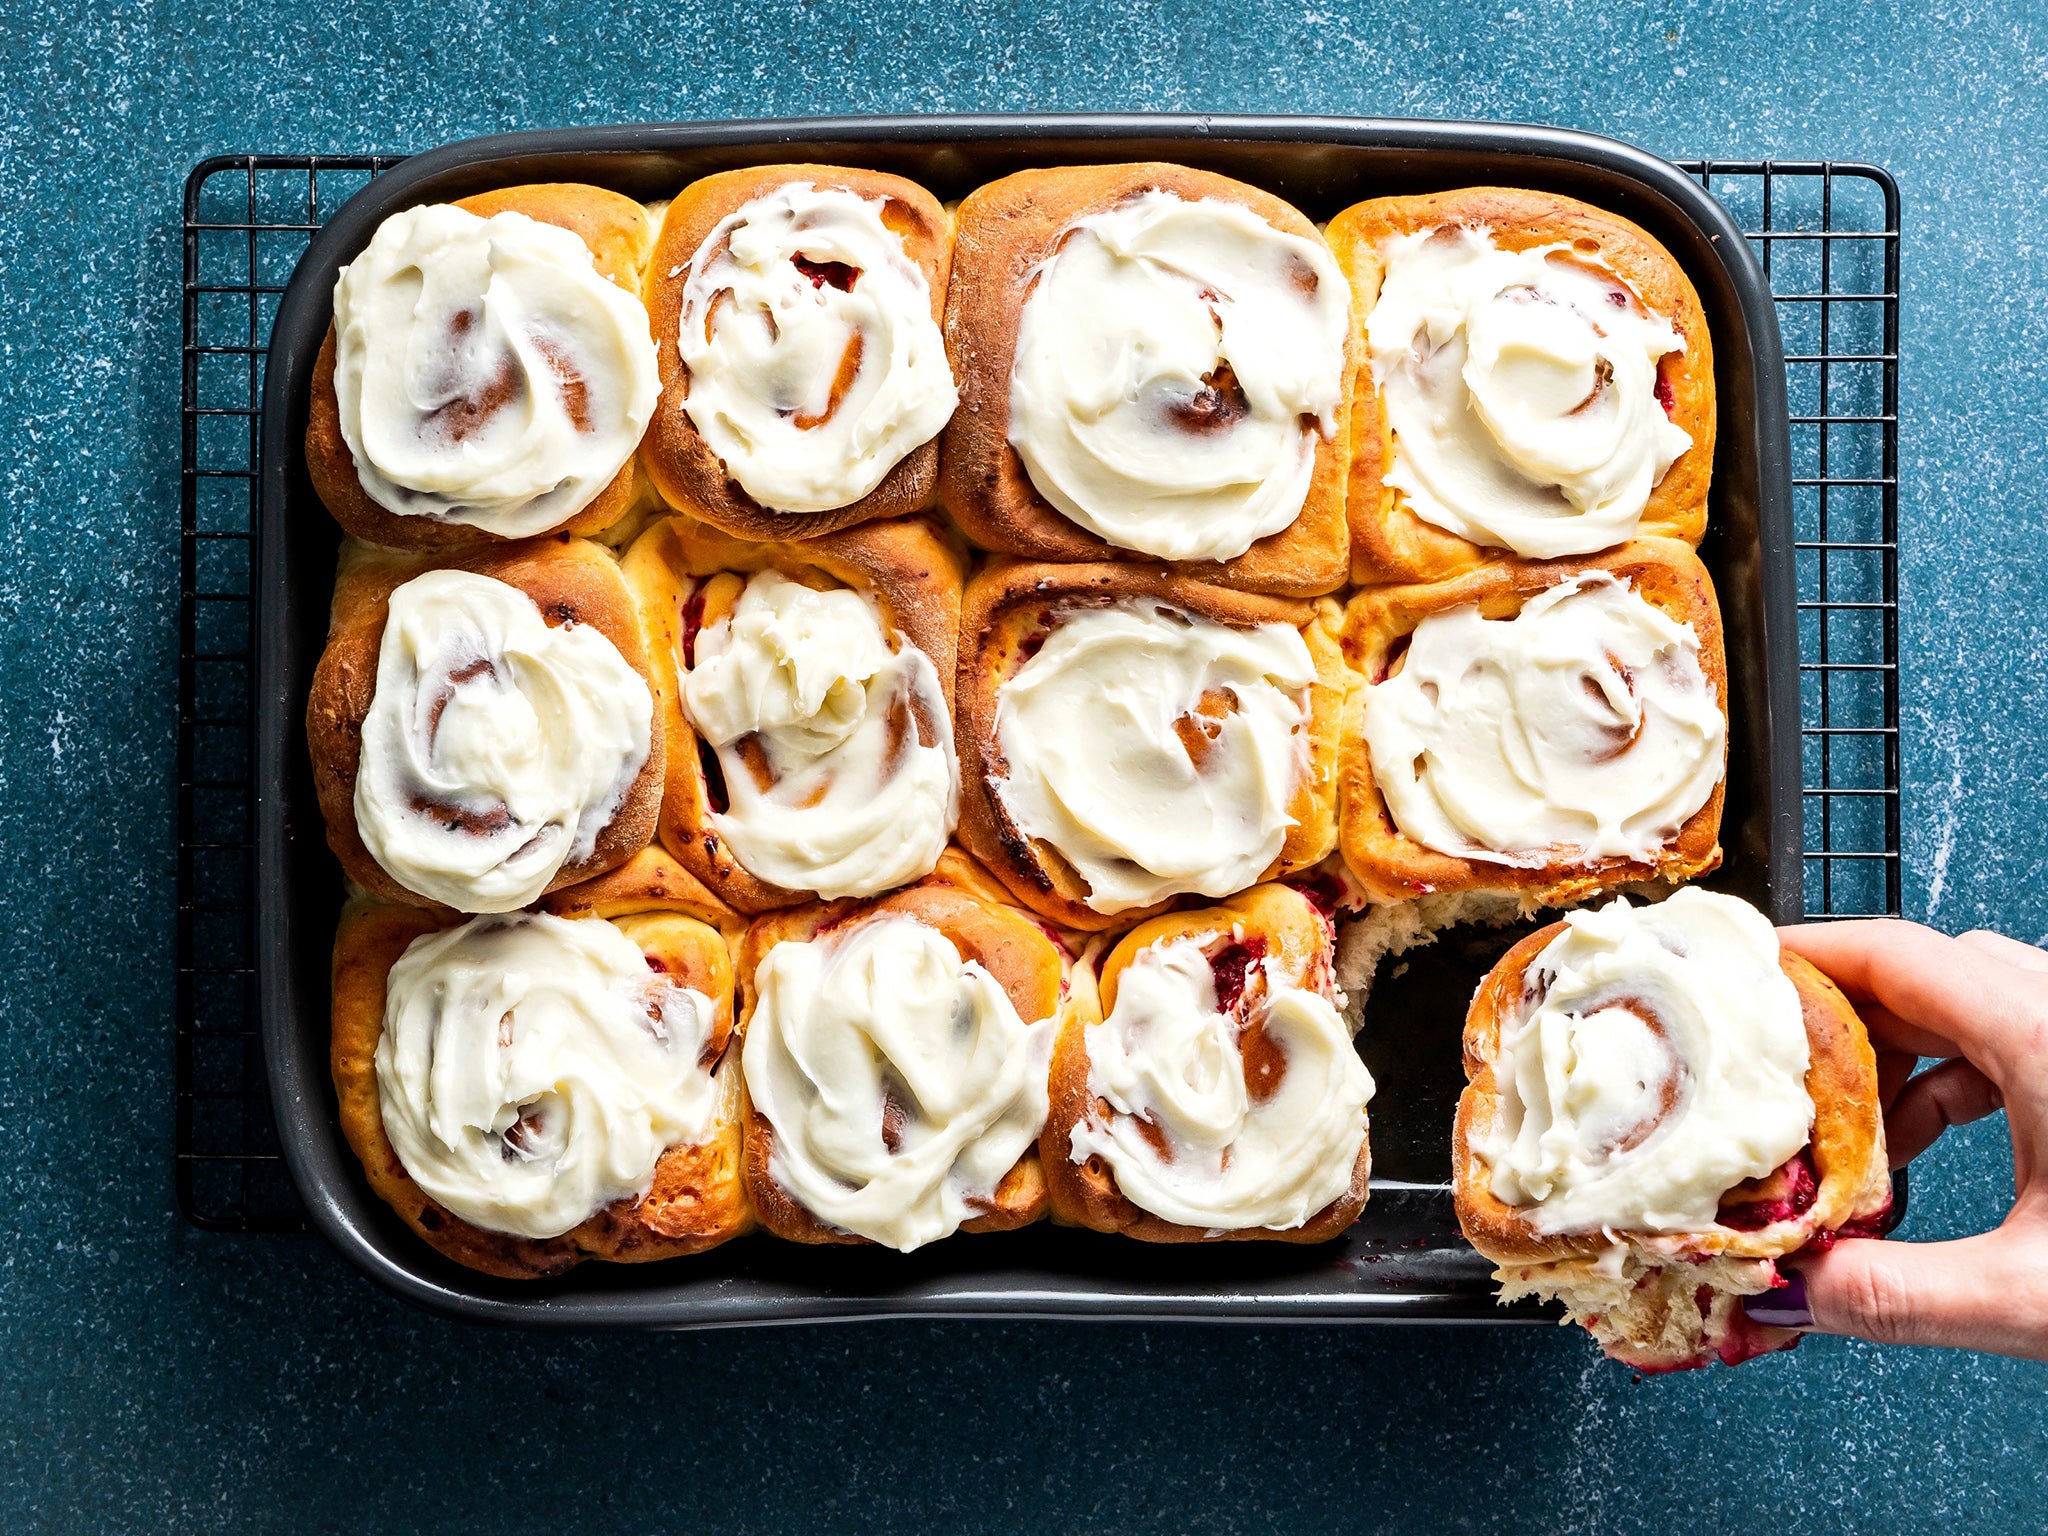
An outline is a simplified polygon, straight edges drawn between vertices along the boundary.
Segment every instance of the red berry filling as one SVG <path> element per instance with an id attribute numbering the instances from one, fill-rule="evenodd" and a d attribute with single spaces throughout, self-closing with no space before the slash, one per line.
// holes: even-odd
<path id="1" fill-rule="evenodd" d="M 828 284 L 839 291 L 850 293 L 859 275 L 859 269 L 844 263 L 833 261 L 817 262 L 799 254 L 792 257 L 793 265 L 810 280 L 814 288 L 822 288 Z"/>
<path id="2" fill-rule="evenodd" d="M 1268 948 L 1266 938 L 1257 936 L 1240 943 L 1234 942 L 1210 958 L 1219 1011 L 1226 1013 L 1233 1011 L 1242 999 L 1249 969 L 1264 958 Z"/>

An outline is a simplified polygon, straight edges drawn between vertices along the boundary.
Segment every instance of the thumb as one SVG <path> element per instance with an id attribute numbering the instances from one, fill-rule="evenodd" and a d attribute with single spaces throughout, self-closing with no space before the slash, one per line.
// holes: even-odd
<path id="1" fill-rule="evenodd" d="M 2043 1246 L 2008 1228 L 1955 1241 L 1922 1243 L 1851 1239 L 1826 1252 L 1799 1256 L 1795 1263 L 1815 1330 L 1884 1342 L 1964 1348 L 2048 1360 L 2048 1276 L 2041 1268 Z"/>

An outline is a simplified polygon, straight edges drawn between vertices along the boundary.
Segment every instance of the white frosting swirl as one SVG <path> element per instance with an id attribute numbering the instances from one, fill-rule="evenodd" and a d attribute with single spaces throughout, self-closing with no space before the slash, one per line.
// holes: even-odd
<path id="1" fill-rule="evenodd" d="M 1335 1007 L 1321 994 L 1288 984 L 1272 960 L 1265 961 L 1263 995 L 1246 994 L 1221 1008 L 1209 957 L 1193 938 L 1151 945 L 1119 973 L 1115 1006 L 1106 1020 L 1085 1029 L 1090 1092 L 1117 1112 L 1105 1120 L 1092 1111 L 1071 1134 L 1071 1156 L 1077 1164 L 1099 1155 L 1109 1166 L 1123 1195 L 1141 1208 L 1171 1222 L 1213 1231 L 1298 1228 L 1348 1191 L 1367 1126 L 1366 1107 L 1376 1087 Z M 1249 1070 L 1258 1088 L 1248 1087 L 1245 1042 L 1256 1031 L 1265 1038 Z M 1268 1049 L 1278 1053 L 1278 1082 L 1273 1082 Z"/>
<path id="2" fill-rule="evenodd" d="M 506 912 L 537 899 L 564 864 L 587 858 L 645 763 L 651 746 L 653 699 L 646 684 L 607 637 L 590 625 L 548 626 L 529 595 L 495 579 L 459 570 L 438 570 L 415 578 L 393 591 L 381 642 L 374 695 L 364 723 L 353 807 L 364 844 L 380 866 L 408 890 L 467 912 Z"/>
<path id="3" fill-rule="evenodd" d="M 414 941 L 389 972 L 382 1034 L 374 1057 L 383 1127 L 407 1174 L 432 1198 L 476 1227 L 537 1239 L 557 1237 L 617 1200 L 643 1198 L 666 1148 L 701 1143 L 715 1122 L 718 1082 L 703 1061 L 718 1019 L 712 999 L 652 974 L 640 949 L 610 922 L 523 914 L 484 917 Z"/>
<path id="4" fill-rule="evenodd" d="M 879 893 L 915 880 L 933 869 L 957 821 L 959 782 L 949 712 L 931 659 L 901 636 L 887 637 L 872 601 L 853 590 L 815 591 L 772 570 L 750 577 L 731 616 L 703 630 L 695 642 L 695 667 L 684 676 L 684 703 L 693 725 L 717 753 L 730 805 L 712 823 L 743 866 L 761 880 L 831 898 Z M 928 744 L 918 734 L 921 715 L 936 738 Z M 764 788 L 756 764 L 773 779 Z"/>
<path id="5" fill-rule="evenodd" d="M 1423 520 L 1478 543 L 1539 559 L 1591 552 L 1625 541 L 1635 533 L 1648 495 L 1693 439 L 1670 419 L 1657 396 L 1659 358 L 1686 348 L 1667 318 L 1650 312 L 1625 280 L 1563 243 L 1513 252 L 1498 248 L 1484 228 L 1448 227 L 1391 238 L 1379 250 L 1386 276 L 1366 326 L 1371 364 L 1395 443 L 1385 479 Z"/>
<path id="6" fill-rule="evenodd" d="M 944 935 L 908 917 L 884 914 L 813 941 L 777 943 L 756 969 L 756 1004 L 748 1022 L 742 1060 L 752 1105 L 773 1127 L 770 1174 L 789 1195 L 820 1221 L 904 1252 L 943 1237 L 979 1213 L 1043 1127 L 1048 1105 L 1047 1073 L 1055 1021 L 1023 1022 L 1002 986 L 976 961 L 964 961 Z"/>
<path id="7" fill-rule="evenodd" d="M 1803 1082 L 1810 1056 L 1798 991 L 1780 969 L 1777 934 L 1760 912 L 1733 898 L 1687 887 L 1660 904 L 1634 908 L 1624 899 L 1567 915 L 1567 931 L 1545 947 L 1527 971 L 1519 1014 L 1503 1021 L 1494 1067 L 1498 1086 L 1498 1121 L 1473 1149 L 1490 1170 L 1492 1191 L 1543 1232 L 1698 1232 L 1713 1226 L 1721 1197 L 1737 1184 L 1777 1170 L 1807 1143 L 1815 1110 Z"/>
<path id="8" fill-rule="evenodd" d="M 957 405 L 957 393 L 925 274 L 881 216 L 886 200 L 797 182 L 752 200 L 719 222 L 693 256 L 683 296 L 678 336 L 679 357 L 689 373 L 684 408 L 701 436 L 748 495 L 771 510 L 817 513 L 846 506 L 871 492 L 904 456 L 936 435 Z"/>
<path id="9" fill-rule="evenodd" d="M 1088 907 L 1110 915 L 1185 893 L 1225 896 L 1257 882 L 1281 852 L 1292 817 L 1289 803 L 1308 766 L 1308 690 L 1317 675 L 1304 639 L 1285 623 L 1235 629 L 1157 603 L 1128 602 L 1062 614 L 1042 646 L 999 690 L 996 735 L 1008 771 L 993 787 L 1011 821 L 1028 837 L 1048 842 L 1089 882 Z"/>
<path id="10" fill-rule="evenodd" d="M 630 460 L 653 413 L 660 387 L 648 319 L 640 300 L 599 274 L 588 246 L 570 232 L 507 210 L 486 219 L 451 205 L 429 205 L 396 214 L 380 225 L 368 248 L 339 274 L 333 297 L 337 347 L 334 381 L 341 427 L 365 493 L 392 513 L 470 525 L 508 538 L 552 530 L 589 504 Z"/>
<path id="11" fill-rule="evenodd" d="M 1038 491 L 1063 514 L 1114 545 L 1174 560 L 1231 559 L 1295 521 L 1308 494 L 1318 439 L 1333 436 L 1344 383 L 1344 349 L 1350 325 L 1349 288 L 1321 240 L 1279 231 L 1241 204 L 1208 199 L 1190 202 L 1156 189 L 1073 225 L 1041 268 L 1021 311 L 1011 383 L 1009 436 Z"/>
<path id="12" fill-rule="evenodd" d="M 1514 867 L 1542 867 L 1557 859 L 1586 863 L 1615 856 L 1651 862 L 1712 794 L 1724 771 L 1725 719 L 1700 663 L 1698 635 L 1605 573 L 1589 573 L 1558 584 L 1527 602 L 1512 620 L 1488 620 L 1475 605 L 1429 615 L 1414 631 L 1399 672 L 1365 691 L 1364 734 L 1376 783 L 1401 834 L 1438 852 Z"/>

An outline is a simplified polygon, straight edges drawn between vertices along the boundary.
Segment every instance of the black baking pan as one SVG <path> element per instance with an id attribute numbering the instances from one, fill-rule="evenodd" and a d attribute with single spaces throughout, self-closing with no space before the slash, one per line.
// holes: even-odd
<path id="1" fill-rule="evenodd" d="M 1522 930 L 1460 931 L 1383 967 L 1366 1009 L 1359 1046 L 1375 1077 L 1372 1198 L 1355 1229 L 1328 1245 L 1228 1244 L 1164 1247 L 1047 1226 L 1001 1235 L 955 1237 L 908 1256 L 873 1249 L 815 1249 L 752 1236 L 700 1257 L 633 1266 L 590 1263 L 546 1283 L 501 1282 L 451 1264 L 420 1243 L 371 1192 L 341 1134 L 328 1069 L 330 947 L 343 892 L 313 794 L 301 718 L 324 636 L 340 534 L 311 489 L 301 455 L 313 361 L 329 321 L 335 277 L 390 213 L 512 184 L 572 179 L 654 201 L 713 171 L 796 159 L 900 172 L 950 200 L 995 177 L 1033 166 L 1158 159 L 1214 170 L 1269 189 L 1320 221 L 1364 198 L 1497 182 L 1577 196 L 1638 221 L 1668 247 L 1697 284 L 1714 340 L 1719 430 L 1705 558 L 1722 601 L 1729 665 L 1731 745 L 1721 870 L 1709 884 L 1752 900 L 1780 923 L 1801 917 L 1801 796 L 1792 499 L 1783 354 L 1769 285 L 1735 224 L 1712 198 L 1672 165 L 1612 139 L 1541 127 L 1342 118 L 1095 115 L 828 119 L 554 130 L 469 140 L 407 160 L 352 197 L 311 244 L 278 308 L 264 391 L 256 596 L 257 967 L 262 1028 L 284 1154 L 314 1225 L 372 1278 L 414 1303 L 464 1318 L 522 1325 L 688 1327 L 887 1317 L 979 1316 L 1330 1322 L 1547 1318 L 1543 1308 L 1495 1306 L 1487 1263 L 1459 1239 L 1447 1185 L 1463 1011 L 1478 977 Z"/>

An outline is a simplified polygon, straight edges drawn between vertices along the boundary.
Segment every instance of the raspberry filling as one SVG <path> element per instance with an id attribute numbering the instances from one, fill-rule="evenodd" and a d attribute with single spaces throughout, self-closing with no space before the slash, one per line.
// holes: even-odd
<path id="1" fill-rule="evenodd" d="M 798 253 L 791 258 L 793 265 L 810 280 L 815 289 L 829 285 L 841 292 L 851 292 L 859 275 L 859 269 L 842 262 L 832 261 L 815 262 Z"/>
<path id="2" fill-rule="evenodd" d="M 694 670 L 695 663 L 694 656 L 696 643 L 703 624 L 706 594 L 703 586 L 699 585 L 684 602 L 681 612 L 683 631 L 681 642 L 681 656 L 685 670 Z"/>
<path id="3" fill-rule="evenodd" d="M 1753 1231 L 1804 1215 L 1813 1205 L 1818 1193 L 1818 1182 L 1809 1151 L 1803 1151 L 1764 1179 L 1742 1187 L 1742 1192 L 1756 1197 L 1724 1203 L 1717 1214 L 1718 1224 L 1736 1231 Z"/>
<path id="4" fill-rule="evenodd" d="M 1248 971 L 1266 956 L 1268 946 L 1265 938 L 1256 936 L 1244 942 L 1234 942 L 1211 957 L 1210 962 L 1220 1012 L 1228 1013 L 1235 1010 L 1243 997 Z"/>
<path id="5" fill-rule="evenodd" d="M 722 767 L 710 743 L 698 738 L 698 754 L 707 798 L 714 813 L 723 814 L 730 809 L 730 798 Z"/>
<path id="6" fill-rule="evenodd" d="M 1660 372 L 1654 390 L 1655 397 L 1664 410 L 1668 417 L 1675 413 L 1675 394 L 1668 378 Z"/>
<path id="7" fill-rule="evenodd" d="M 1326 920 L 1334 919 L 1341 906 L 1343 895 L 1342 887 L 1336 877 L 1326 874 L 1316 874 L 1291 879 L 1284 882 L 1311 903 Z"/>

